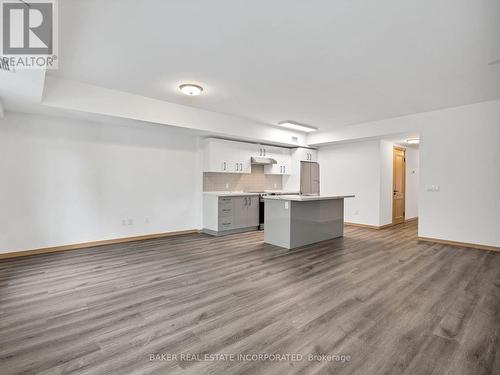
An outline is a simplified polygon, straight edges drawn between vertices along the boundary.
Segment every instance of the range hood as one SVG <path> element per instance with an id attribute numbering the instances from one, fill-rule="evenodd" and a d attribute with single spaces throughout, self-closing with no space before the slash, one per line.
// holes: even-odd
<path id="1" fill-rule="evenodd" d="M 251 164 L 258 165 L 268 165 L 277 164 L 277 162 L 276 160 L 272 158 L 262 157 L 251 157 Z"/>

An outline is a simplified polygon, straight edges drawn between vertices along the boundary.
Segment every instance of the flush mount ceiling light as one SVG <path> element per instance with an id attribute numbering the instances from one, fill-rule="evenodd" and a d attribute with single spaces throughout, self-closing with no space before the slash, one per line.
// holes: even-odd
<path id="1" fill-rule="evenodd" d="M 406 143 L 411 144 L 419 144 L 419 139 L 417 138 L 411 138 L 413 139 L 408 139 L 407 138 Z"/>
<path id="2" fill-rule="evenodd" d="M 197 96 L 201 94 L 203 90 L 203 87 L 200 86 L 195 84 L 183 84 L 179 86 L 180 91 L 186 95 L 191 96 Z"/>
<path id="3" fill-rule="evenodd" d="M 312 132 L 318 130 L 318 128 L 307 125 L 297 123 L 289 121 L 284 121 L 277 124 L 280 126 L 299 131 L 306 132 Z"/>

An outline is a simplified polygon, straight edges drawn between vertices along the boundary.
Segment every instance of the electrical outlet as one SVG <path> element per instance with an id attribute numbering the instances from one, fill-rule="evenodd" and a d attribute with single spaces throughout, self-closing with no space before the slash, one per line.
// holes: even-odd
<path id="1" fill-rule="evenodd" d="M 275 182 L 274 184 L 274 188 L 277 188 L 277 184 Z"/>
<path id="2" fill-rule="evenodd" d="M 354 213 L 355 215 L 359 215 L 359 210 L 356 209 Z"/>
<path id="3" fill-rule="evenodd" d="M 128 219 L 128 223 L 129 227 L 131 225 L 133 225 L 133 219 Z"/>
<path id="4" fill-rule="evenodd" d="M 227 182 L 225 185 L 226 189 L 229 189 L 229 185 Z"/>
<path id="5" fill-rule="evenodd" d="M 127 222 L 126 219 L 123 219 L 122 222 L 122 226 L 126 226 Z"/>
<path id="6" fill-rule="evenodd" d="M 150 220 L 147 216 L 145 219 L 145 223 L 149 223 L 150 221 Z"/>

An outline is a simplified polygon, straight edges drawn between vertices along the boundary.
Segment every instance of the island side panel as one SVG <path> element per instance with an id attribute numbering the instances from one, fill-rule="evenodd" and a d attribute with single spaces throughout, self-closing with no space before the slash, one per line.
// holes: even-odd
<path id="1" fill-rule="evenodd" d="M 264 242 L 274 245 L 290 249 L 290 214 L 291 202 L 283 200 L 272 200 L 266 199 L 265 202 Z"/>
<path id="2" fill-rule="evenodd" d="M 304 201 L 303 202 L 295 201 L 291 201 L 291 224 L 290 231 L 291 235 L 289 248 L 293 248 L 326 240 L 343 236 L 344 224 L 344 199 L 334 199 L 330 200 Z"/>

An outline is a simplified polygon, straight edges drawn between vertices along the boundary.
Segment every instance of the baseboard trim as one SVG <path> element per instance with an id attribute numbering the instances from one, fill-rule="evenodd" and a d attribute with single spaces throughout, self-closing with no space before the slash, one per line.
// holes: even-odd
<path id="1" fill-rule="evenodd" d="M 427 237 L 420 237 L 420 236 L 416 238 L 420 241 L 430 242 L 443 244 L 453 246 L 464 247 L 482 250 L 493 251 L 500 252 L 500 247 L 470 243 L 461 242 L 446 240 L 439 239 Z"/>
<path id="2" fill-rule="evenodd" d="M 392 224 L 385 225 L 383 226 L 379 226 L 364 224 L 354 223 L 348 222 L 344 222 L 344 225 L 349 226 L 364 228 L 371 229 L 379 230 L 389 226 L 392 226 Z"/>
<path id="3" fill-rule="evenodd" d="M 369 225 L 365 224 L 361 224 L 355 223 L 345 222 L 344 225 L 349 226 L 364 228 L 371 229 L 379 230 L 388 228 L 393 226 L 394 224 L 391 223 L 380 226 Z"/>
<path id="4" fill-rule="evenodd" d="M 402 223 L 396 223 L 398 224 L 391 223 L 380 226 L 371 225 L 365 224 L 361 224 L 348 222 L 344 222 L 344 224 L 348 226 L 359 227 L 363 228 L 379 230 L 384 229 L 391 227 L 395 225 L 404 224 Z M 418 217 L 414 217 L 416 218 L 411 218 L 404 221 L 404 223 L 412 222 L 414 221 L 418 221 Z"/>
<path id="5" fill-rule="evenodd" d="M 145 235 L 112 239 L 65 245 L 27 250 L 4 253 L 0 253 L 0 260 L 34 255 L 51 253 L 72 250 L 85 249 L 85 248 L 129 242 L 151 239 L 189 234 L 200 233 L 200 230 L 184 230 L 182 231 L 177 231 Z"/>
<path id="6" fill-rule="evenodd" d="M 414 217 L 414 218 L 407 219 L 406 218 L 405 223 L 409 222 L 418 221 L 418 217 Z"/>

